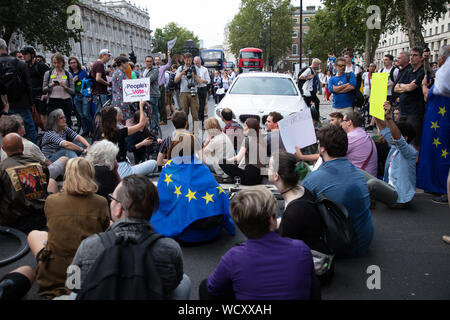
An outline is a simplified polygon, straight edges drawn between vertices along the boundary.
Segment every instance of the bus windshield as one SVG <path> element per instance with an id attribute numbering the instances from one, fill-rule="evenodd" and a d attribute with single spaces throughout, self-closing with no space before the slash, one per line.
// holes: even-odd
<path id="1" fill-rule="evenodd" d="M 260 52 L 241 52 L 240 55 L 241 59 L 261 59 L 262 57 L 262 53 Z"/>
<path id="2" fill-rule="evenodd" d="M 215 51 L 206 51 L 201 53 L 203 59 L 210 60 L 214 60 L 221 59 L 222 57 L 221 52 Z"/>

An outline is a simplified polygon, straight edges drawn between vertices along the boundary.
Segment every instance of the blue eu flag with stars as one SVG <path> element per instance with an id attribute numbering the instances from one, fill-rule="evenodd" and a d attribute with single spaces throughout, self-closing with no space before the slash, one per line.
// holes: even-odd
<path id="1" fill-rule="evenodd" d="M 220 232 L 223 227 L 230 235 L 235 235 L 235 226 L 230 215 L 230 203 L 228 194 L 223 190 L 207 167 L 200 161 L 196 158 L 190 156 L 188 157 L 179 157 L 169 161 L 164 167 L 161 173 L 157 186 L 159 197 L 159 210 L 151 217 L 151 223 L 157 232 L 168 237 L 177 237 L 192 223 L 200 219 L 221 215 L 224 215 L 223 223 L 220 227 L 215 229 Z M 205 230 L 205 238 L 210 236 Z M 200 239 L 196 241 L 205 241 L 211 239 Z"/>
<path id="2" fill-rule="evenodd" d="M 450 166 L 450 123 L 449 119 L 450 105 L 450 98 L 433 94 L 434 85 L 430 90 L 428 95 L 426 113 L 423 127 L 423 131 L 417 173 L 417 187 L 429 191 L 440 194 L 447 194 L 446 184 Z"/>

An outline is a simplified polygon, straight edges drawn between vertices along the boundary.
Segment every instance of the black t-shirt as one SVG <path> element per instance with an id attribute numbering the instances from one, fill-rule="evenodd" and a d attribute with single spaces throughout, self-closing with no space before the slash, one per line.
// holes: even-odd
<path id="1" fill-rule="evenodd" d="M 113 193 L 115 189 L 120 182 L 118 176 L 107 167 L 105 166 L 95 166 L 95 180 L 98 186 L 97 194 L 102 196 L 108 199 L 108 194 Z"/>
<path id="2" fill-rule="evenodd" d="M 117 156 L 117 162 L 124 162 L 126 161 L 127 153 L 126 139 L 128 136 L 128 127 L 123 127 L 125 128 L 118 129 L 115 134 L 113 139 L 109 141 L 111 141 L 119 147 L 119 152 Z"/>
<path id="3" fill-rule="evenodd" d="M 425 106 L 424 97 L 422 89 L 422 82 L 425 75 L 423 65 L 415 71 L 412 68 L 403 75 L 401 79 L 398 83 L 406 84 L 410 84 L 414 79 L 417 86 L 417 88 L 410 92 L 405 92 L 400 95 L 400 102 L 399 106 L 401 115 L 424 115 L 425 111 Z"/>
<path id="4" fill-rule="evenodd" d="M 45 64 L 41 62 L 35 61 L 35 62 L 31 67 L 29 66 L 32 88 L 33 98 L 40 98 L 43 93 L 42 89 L 43 83 L 43 79 L 45 74 L 50 68 Z"/>
<path id="5" fill-rule="evenodd" d="M 329 252 L 323 240 L 322 235 L 323 237 L 322 225 L 318 211 L 315 205 L 308 201 L 314 201 L 314 198 L 311 192 L 305 188 L 305 192 L 303 196 L 290 202 L 283 214 L 280 226 L 278 232 L 282 237 L 287 237 L 301 240 L 307 244 L 312 249 L 327 254 Z"/>

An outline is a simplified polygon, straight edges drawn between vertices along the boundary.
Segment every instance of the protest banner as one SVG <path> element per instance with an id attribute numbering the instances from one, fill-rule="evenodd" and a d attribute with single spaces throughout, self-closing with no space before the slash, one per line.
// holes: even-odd
<path id="1" fill-rule="evenodd" d="M 142 100 L 146 101 L 150 101 L 150 78 L 142 78 L 140 79 L 124 80 L 122 85 L 123 89 L 123 101 L 127 103 L 138 102 Z"/>
<path id="2" fill-rule="evenodd" d="M 304 108 L 304 109 L 285 118 L 279 121 L 278 123 L 280 130 L 281 137 L 284 145 L 287 152 L 291 153 L 295 153 L 296 147 L 303 148 L 313 144 L 317 142 L 317 140 L 314 128 L 310 108 Z"/>
<path id="3" fill-rule="evenodd" d="M 389 73 L 374 73 L 372 75 L 371 90 L 370 97 L 369 114 L 372 116 L 381 120 L 385 120 L 384 115 L 384 104 L 387 100 L 387 93 L 388 79 Z"/>

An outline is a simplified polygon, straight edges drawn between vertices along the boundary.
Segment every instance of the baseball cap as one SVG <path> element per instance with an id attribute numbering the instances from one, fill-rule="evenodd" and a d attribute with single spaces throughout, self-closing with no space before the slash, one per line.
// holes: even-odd
<path id="1" fill-rule="evenodd" d="M 107 49 L 102 49 L 99 54 L 100 55 L 108 54 L 108 55 L 112 56 L 111 52 Z"/>

